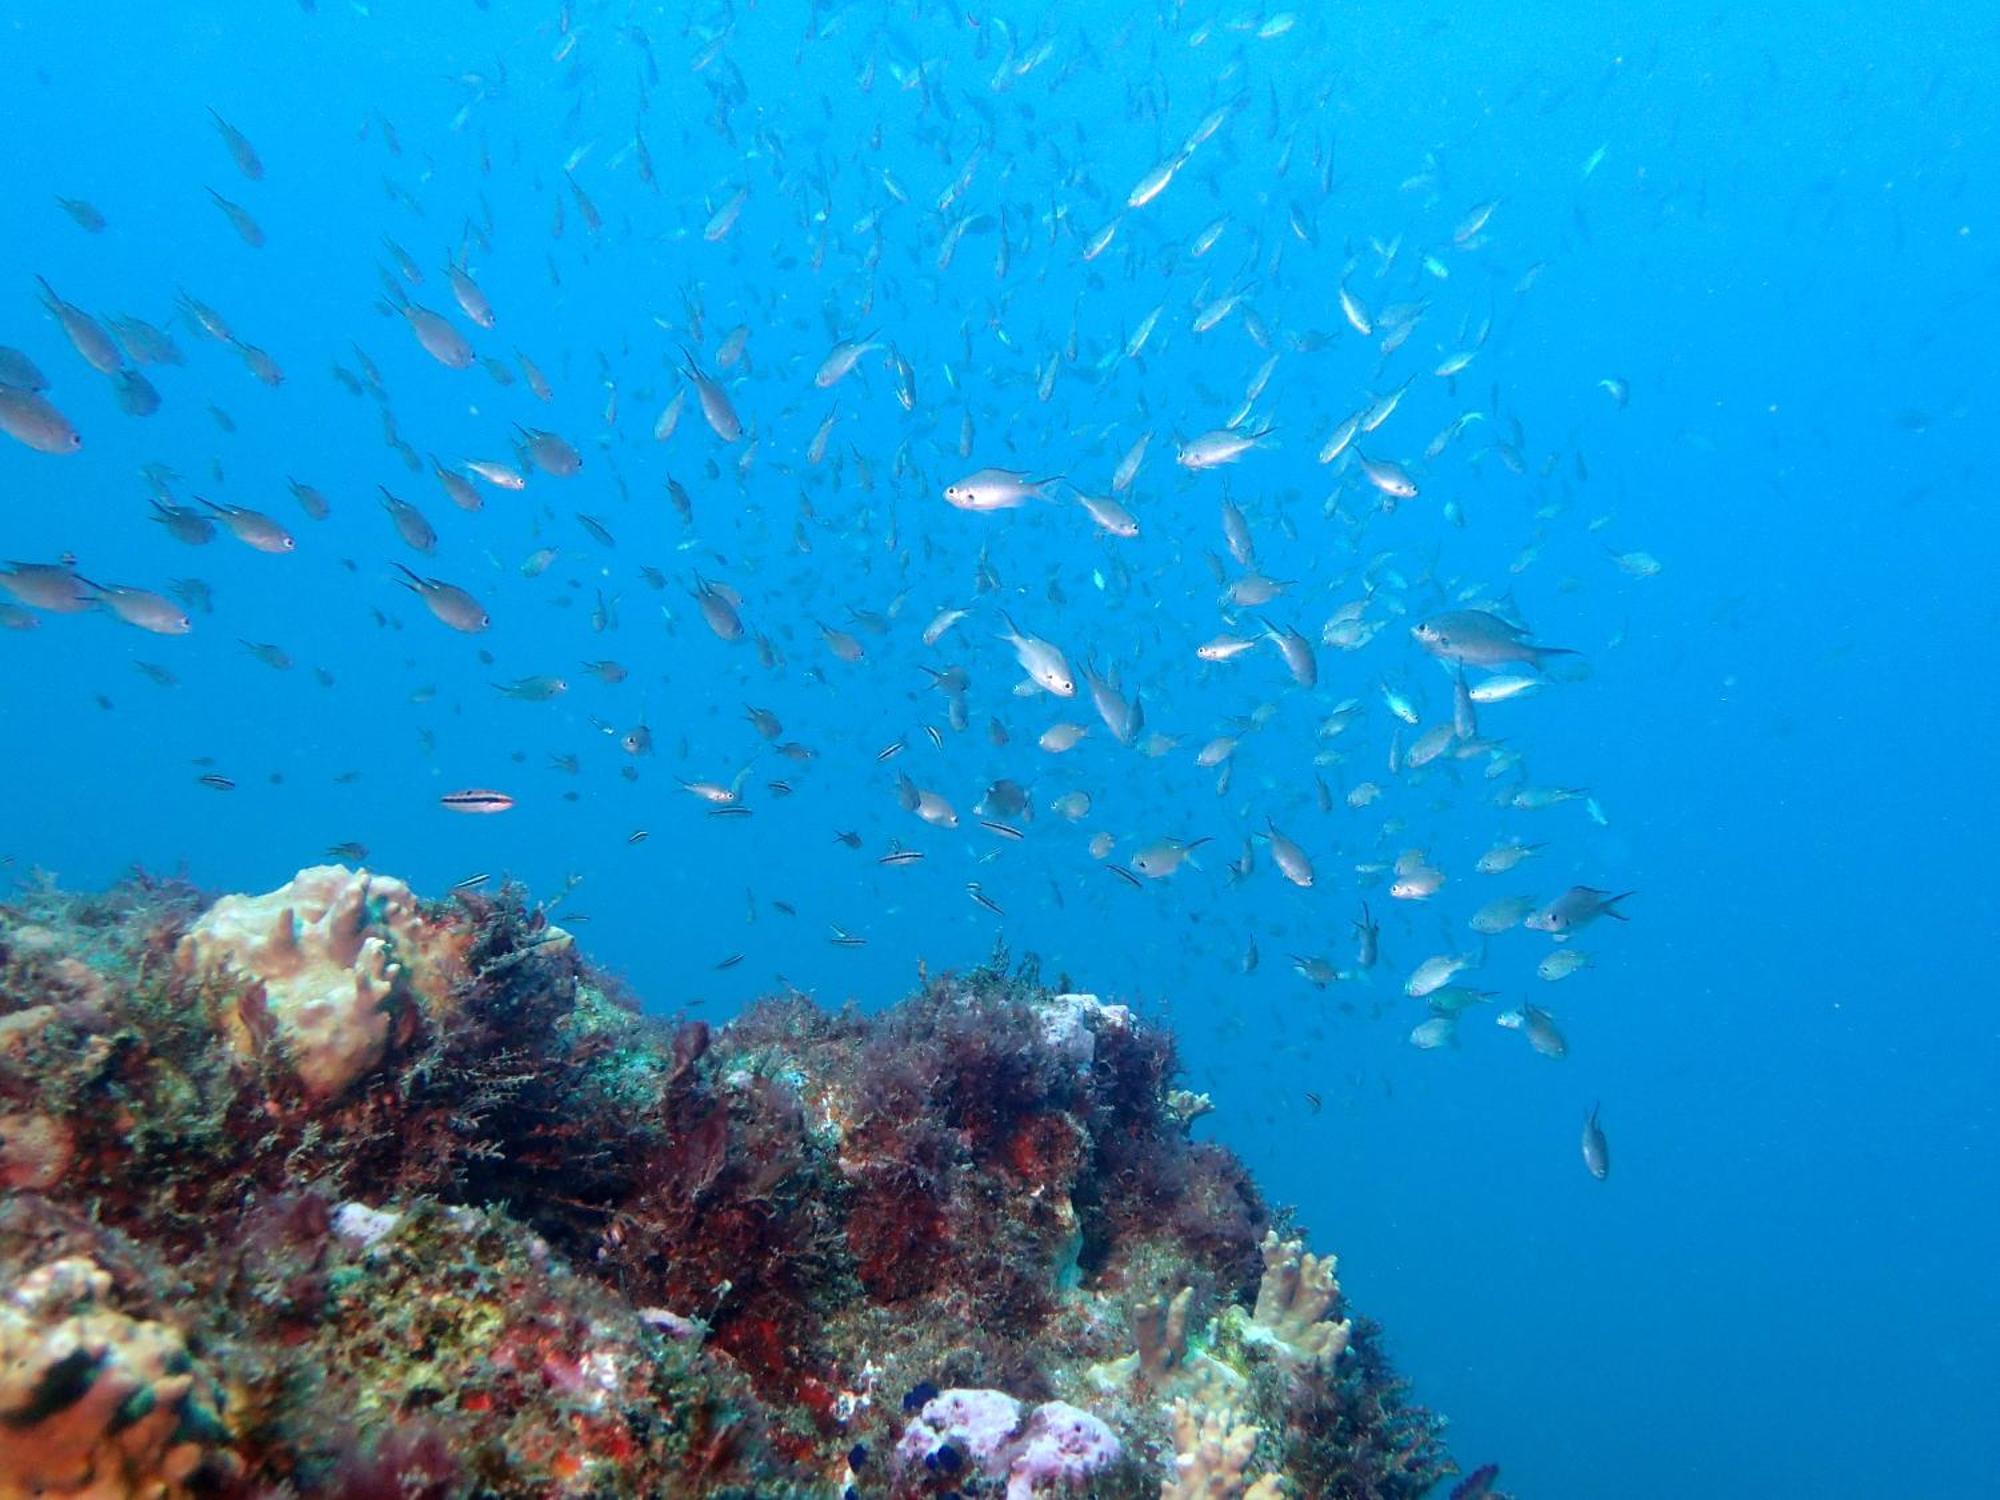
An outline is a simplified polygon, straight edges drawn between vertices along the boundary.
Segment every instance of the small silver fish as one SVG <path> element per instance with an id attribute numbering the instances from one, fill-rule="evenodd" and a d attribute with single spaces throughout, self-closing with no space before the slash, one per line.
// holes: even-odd
<path id="1" fill-rule="evenodd" d="M 1614 896 L 1600 890 L 1579 885 L 1572 887 L 1559 898 L 1527 917 L 1523 925 L 1531 930 L 1547 933 L 1559 939 L 1564 938 L 1601 917 L 1608 916 L 1621 921 L 1628 920 L 1614 907 L 1635 893 L 1629 891 Z"/>
<path id="2" fill-rule="evenodd" d="M 1595 1104 L 1584 1124 L 1581 1140 L 1581 1152 L 1587 1169 L 1593 1178 L 1600 1181 L 1607 1180 L 1610 1165 L 1608 1143 L 1599 1120 L 1600 1105 Z"/>

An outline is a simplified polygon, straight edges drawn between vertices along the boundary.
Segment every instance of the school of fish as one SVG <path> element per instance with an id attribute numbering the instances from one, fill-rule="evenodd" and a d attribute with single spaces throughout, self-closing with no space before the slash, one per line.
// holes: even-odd
<path id="1" fill-rule="evenodd" d="M 258 150 L 259 128 L 215 78 L 208 158 L 159 164 L 168 189 L 220 217 L 207 278 L 136 286 L 67 261 L 0 295 L 0 431 L 26 454 L 3 471 L 22 489 L 89 484 L 110 498 L 63 555 L 6 557 L 0 623 L 113 674 L 125 639 L 74 635 L 91 614 L 161 642 L 138 667 L 163 689 L 204 659 L 284 673 L 310 661 L 359 724 L 375 698 L 506 724 L 480 759 L 460 748 L 428 803 L 441 840 L 542 797 L 549 770 L 593 799 L 630 785 L 643 825 L 573 852 L 580 872 L 690 818 L 767 825 L 821 873 L 766 905 L 824 929 L 828 951 L 858 947 L 898 881 L 925 881 L 1031 949 L 1041 909 L 1078 903 L 1112 924 L 1198 911 L 1218 1004 L 1269 943 L 1299 975 L 1298 1001 L 1399 1030 L 1418 1051 L 1513 1044 L 1561 1060 L 1593 957 L 1629 915 L 1612 875 L 1575 866 L 1576 833 L 1609 821 L 1572 749 L 1537 733 L 1538 713 L 1584 684 L 1613 641 L 1595 598 L 1658 574 L 1652 554 L 1603 546 L 1579 440 L 1508 397 L 1509 357 L 1533 327 L 1552 237 L 1501 191 L 1458 181 L 1445 147 L 1415 148 L 1399 180 L 1357 182 L 1336 134 L 1338 70 L 1316 59 L 1306 15 L 1138 9 L 1108 33 L 1051 11 L 1031 27 L 939 6 L 797 10 L 785 46 L 817 83 L 786 90 L 752 56 L 778 21 L 716 4 L 643 26 L 623 3 L 562 0 L 488 65 L 462 72 L 450 118 L 406 120 L 385 100 L 318 163 Z M 346 608 L 283 633 L 231 615 L 235 582 L 260 568 L 338 573 Z M 350 435 L 343 460 L 295 473 L 237 460 L 231 434 L 259 402 Z M 276 246 L 311 241 L 323 276 L 284 288 L 294 318 L 259 329 L 231 305 Z M 327 170 L 383 180 L 376 222 L 316 216 L 310 178 Z M 99 428 L 137 422 L 170 454 L 133 475 L 91 467 Z M 66 194 L 48 207 L 86 239 L 141 232 L 117 206 Z M 94 532 L 147 533 L 150 568 L 105 575 Z M 373 751 L 393 775 L 417 782 L 438 752 L 433 732 Z M 1612 425 L 1633 395 L 1620 377 L 1587 368 L 1574 381 Z M 453 642 L 450 679 L 408 666 L 400 630 Z M 191 799 L 237 788 L 222 744 L 186 779 Z M 1543 567 L 1542 552 L 1568 536 L 1603 564 L 1596 576 Z M 1102 132 L 1055 128 L 1045 106 L 1088 99 Z M 1593 1106 L 1582 1153 L 1599 1180 L 1610 1156 Z M 687 954 L 691 973 L 742 962 L 721 942 Z M 759 886 L 749 849 L 716 883 Z"/>

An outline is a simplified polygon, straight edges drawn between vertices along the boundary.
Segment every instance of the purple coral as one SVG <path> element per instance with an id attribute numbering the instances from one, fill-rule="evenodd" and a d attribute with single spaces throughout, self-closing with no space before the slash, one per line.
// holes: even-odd
<path id="1" fill-rule="evenodd" d="M 952 1389 L 928 1401 L 902 1434 L 896 1452 L 902 1465 L 936 1464 L 943 1450 L 952 1449 L 990 1479 L 1006 1478 L 1006 1500 L 1025 1500 L 1052 1487 L 1072 1488 L 1120 1459 L 1123 1449 L 1115 1433 L 1097 1417 L 1070 1404 L 1051 1400 L 1032 1409 L 1023 1428 L 1020 1402 L 1003 1392 L 989 1389 Z"/>
<path id="2" fill-rule="evenodd" d="M 1015 1398 L 995 1389 L 959 1388 L 944 1391 L 925 1403 L 917 1417 L 907 1427 L 898 1444 L 897 1455 L 906 1464 L 930 1461 L 947 1445 L 958 1448 L 987 1473 L 994 1476 L 1005 1471 L 1004 1463 L 995 1464 L 1002 1448 L 1011 1439 L 1020 1422 L 1021 1406 Z"/>
<path id="3" fill-rule="evenodd" d="M 1008 1469 L 1007 1500 L 1024 1500 L 1044 1485 L 1073 1487 L 1121 1458 L 1122 1444 L 1108 1425 L 1092 1414 L 1062 1401 L 1051 1401 L 1038 1406 L 1030 1416 L 1025 1436 Z"/>

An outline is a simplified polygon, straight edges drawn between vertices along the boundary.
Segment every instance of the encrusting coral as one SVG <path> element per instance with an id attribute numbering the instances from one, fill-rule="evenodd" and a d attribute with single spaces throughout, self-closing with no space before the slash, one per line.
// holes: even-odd
<path id="1" fill-rule="evenodd" d="M 0 1288 L 14 1286 L 0 1339 L 0 1500 L 22 1494 L 328 1500 L 671 1496 L 900 1500 L 984 1490 L 1108 1499 L 1279 1493 L 1415 1500 L 1451 1469 L 1437 1420 L 1409 1401 L 1366 1319 L 1343 1319 L 1332 1267 L 1276 1222 L 1238 1160 L 1190 1134 L 1171 1037 L 1123 1007 L 1040 986 L 1031 967 L 929 977 L 915 996 L 876 1014 L 823 1010 L 794 995 L 760 1002 L 724 1027 L 648 1018 L 516 889 L 427 904 L 396 880 L 324 866 L 265 896 L 208 901 L 184 885 L 140 881 L 94 897 L 30 888 L 0 910 Z M 898 1449 L 943 1392 L 984 1400 L 995 1425 L 987 1458 L 947 1419 Z M 1184 1397 L 1194 1444 L 1176 1443 L 1168 1402 Z M 1225 1476 L 1246 1429 L 1255 1461 Z"/>
<path id="2" fill-rule="evenodd" d="M 180 1331 L 160 1322 L 132 1318 L 110 1305 L 112 1276 L 83 1256 L 49 1261 L 18 1278 L 0 1294 L 0 1500 L 63 1496 L 65 1500 L 146 1500 L 188 1494 L 187 1484 L 229 1435 L 217 1412 L 219 1391 L 189 1354 Z"/>

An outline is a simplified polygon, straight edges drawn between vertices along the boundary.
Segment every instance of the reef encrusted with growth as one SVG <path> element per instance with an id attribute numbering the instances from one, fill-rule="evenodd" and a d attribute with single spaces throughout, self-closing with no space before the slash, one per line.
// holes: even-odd
<path id="1" fill-rule="evenodd" d="M 0 1497 L 325 1496 L 383 1500 L 494 1496 L 788 1496 L 1419 1497 L 1452 1471 L 1435 1418 L 1408 1402 L 1368 1320 L 1346 1314 L 1332 1264 L 1271 1213 L 1235 1156 L 1188 1133 L 1207 1101 L 1177 1089 L 1171 1037 L 1122 1008 L 1000 966 L 941 978 L 879 1014 L 771 998 L 724 1027 L 647 1017 L 516 889 L 425 903 L 391 878 L 323 866 L 266 895 L 209 901 L 186 885 L 138 880 L 98 896 L 31 889 L 0 913 Z"/>

